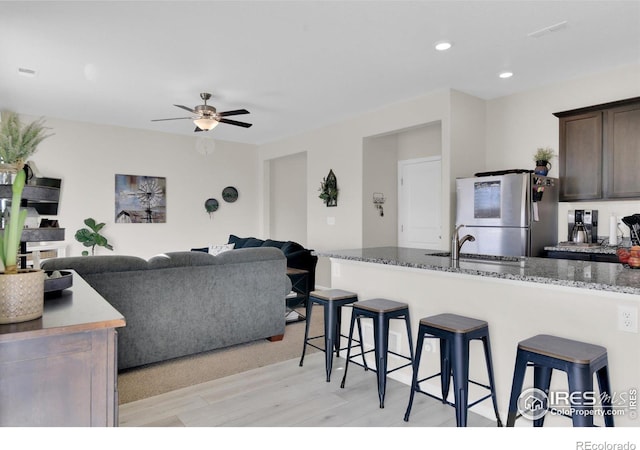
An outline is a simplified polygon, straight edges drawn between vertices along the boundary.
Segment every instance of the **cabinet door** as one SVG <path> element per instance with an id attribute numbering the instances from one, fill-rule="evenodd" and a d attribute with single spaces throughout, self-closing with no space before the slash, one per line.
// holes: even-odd
<path id="1" fill-rule="evenodd" d="M 559 160 L 560 186 L 559 201 L 570 201 L 602 198 L 603 139 L 602 126 L 603 112 L 598 111 L 574 116 L 560 118 L 560 139 Z"/>
<path id="2" fill-rule="evenodd" d="M 635 198 L 640 197 L 640 103 L 633 105 L 616 108 L 607 111 L 607 166 L 606 170 L 607 178 L 607 198 Z"/>

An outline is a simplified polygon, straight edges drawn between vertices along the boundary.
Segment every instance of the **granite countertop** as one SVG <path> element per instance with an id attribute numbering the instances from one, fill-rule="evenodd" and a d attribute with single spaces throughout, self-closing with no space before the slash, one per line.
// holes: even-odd
<path id="1" fill-rule="evenodd" d="M 556 245 L 544 247 L 544 250 L 551 251 L 573 252 L 580 253 L 612 254 L 616 254 L 616 251 L 620 248 L 626 247 L 627 248 L 632 246 L 629 238 L 624 238 L 619 245 L 608 245 L 608 239 L 605 239 L 601 245 L 597 244 L 577 244 L 570 242 L 561 242 Z"/>
<path id="2" fill-rule="evenodd" d="M 617 263 L 613 263 L 545 258 L 483 256 L 463 254 L 457 263 L 450 260 L 447 251 L 391 247 L 379 247 L 328 251 L 315 251 L 316 256 L 391 265 L 496 278 L 613 292 L 640 295 L 640 270 L 634 270 Z"/>

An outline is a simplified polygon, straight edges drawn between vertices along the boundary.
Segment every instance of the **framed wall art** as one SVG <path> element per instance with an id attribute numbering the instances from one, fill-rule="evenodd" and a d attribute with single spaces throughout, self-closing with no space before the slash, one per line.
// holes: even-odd
<path id="1" fill-rule="evenodd" d="M 115 174 L 115 223 L 166 223 L 166 178 L 160 177 Z"/>

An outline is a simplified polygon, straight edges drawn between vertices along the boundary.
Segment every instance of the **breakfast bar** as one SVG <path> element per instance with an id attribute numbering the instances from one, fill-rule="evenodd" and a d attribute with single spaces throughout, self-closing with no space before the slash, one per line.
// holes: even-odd
<path id="1" fill-rule="evenodd" d="M 443 251 L 392 247 L 380 247 L 317 252 L 318 256 L 327 257 L 331 262 L 331 287 L 356 292 L 361 299 L 381 297 L 409 303 L 412 329 L 416 331 L 420 318 L 443 313 L 453 313 L 487 321 L 490 329 L 499 411 L 506 418 L 518 342 L 539 334 L 547 334 L 604 346 L 608 352 L 611 383 L 614 396 L 615 426 L 639 426 L 635 403 L 629 401 L 640 385 L 640 338 L 637 328 L 637 312 L 640 305 L 640 272 L 617 263 L 525 257 L 506 257 L 463 254 L 455 262 Z M 481 348 L 471 345 L 470 378 L 483 383 L 488 382 Z M 421 365 L 421 376 L 439 371 L 438 346 L 426 343 Z M 400 353 L 408 351 L 402 325 L 393 328 L 389 346 Z M 552 378 L 551 390 L 567 391 L 567 377 L 560 373 Z M 495 417 L 490 405 L 483 401 L 471 409 L 489 418 Z M 392 377 L 408 385 L 412 382 L 409 368 L 392 373 Z M 547 418 L 545 425 L 570 426 L 570 420 L 559 416 Z M 438 394 L 440 384 L 434 379 L 424 383 L 423 389 Z M 533 385 L 531 369 L 524 383 L 525 388 Z M 516 426 L 531 426 L 531 422 L 520 418 Z M 470 389 L 470 400 L 481 393 Z M 602 418 L 595 416 L 595 424 L 602 425 Z M 631 320 L 622 320 L 623 314 L 631 314 Z M 362 331 L 367 344 L 367 328 Z"/>

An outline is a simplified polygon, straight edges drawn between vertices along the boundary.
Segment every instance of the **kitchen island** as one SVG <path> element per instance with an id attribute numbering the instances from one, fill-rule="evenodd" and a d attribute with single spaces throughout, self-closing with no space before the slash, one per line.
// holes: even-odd
<path id="1" fill-rule="evenodd" d="M 489 323 L 499 406 L 502 417 L 506 417 L 518 341 L 540 334 L 550 334 L 600 345 L 607 348 L 612 389 L 618 396 L 616 426 L 639 426 L 637 412 L 628 402 L 628 396 L 640 387 L 640 336 L 637 332 L 621 330 L 619 320 L 620 310 L 636 312 L 640 306 L 640 271 L 626 268 L 619 264 L 584 261 L 538 258 L 477 257 L 463 254 L 458 262 L 452 262 L 446 252 L 392 247 L 316 252 L 331 261 L 332 287 L 356 292 L 361 300 L 382 297 L 409 303 L 414 340 L 420 318 L 446 312 L 482 319 Z M 471 348 L 470 378 L 486 384 L 486 370 L 480 344 L 475 342 Z M 421 377 L 438 371 L 438 346 L 427 340 L 421 366 Z M 392 324 L 390 341 L 393 351 L 407 352 L 406 336 L 401 324 Z M 552 390 L 567 391 L 566 375 L 557 372 L 552 381 Z M 483 402 L 471 409 L 487 417 L 494 418 L 490 403 Z M 409 385 L 412 374 L 408 368 L 389 375 Z M 548 416 L 546 425 L 570 426 L 571 422 L 565 418 Z M 422 384 L 424 389 L 438 395 L 438 382 L 434 379 Z M 470 390 L 470 401 L 484 393 L 473 386 Z M 364 343 L 370 343 L 370 328 L 364 327 Z M 528 371 L 524 387 L 532 386 L 532 374 Z M 532 426 L 526 419 L 519 419 L 516 426 Z M 348 331 L 348 320 L 343 319 L 343 332 Z M 596 424 L 602 424 L 601 417 L 595 417 Z"/>

